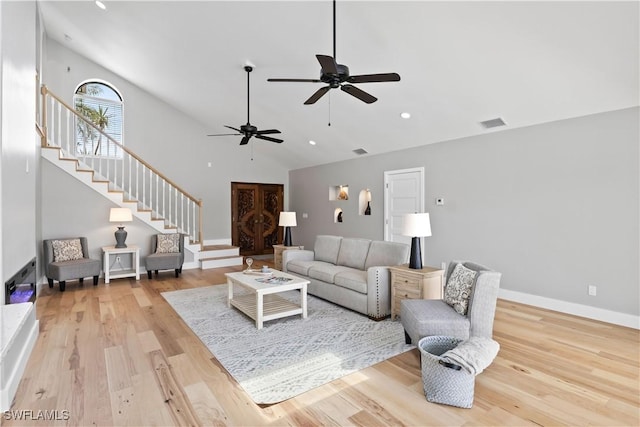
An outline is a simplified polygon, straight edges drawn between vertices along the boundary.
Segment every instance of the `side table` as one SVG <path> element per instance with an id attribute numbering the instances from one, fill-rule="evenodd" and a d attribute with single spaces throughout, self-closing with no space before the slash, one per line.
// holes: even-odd
<path id="1" fill-rule="evenodd" d="M 412 269 L 407 264 L 389 267 L 391 275 L 391 294 L 392 298 L 391 315 L 393 321 L 400 312 L 400 301 L 403 299 L 443 299 L 443 280 L 444 270 L 433 267 L 425 267 L 421 269 Z"/>
<path id="2" fill-rule="evenodd" d="M 282 271 L 282 252 L 285 250 L 303 250 L 305 246 L 299 246 L 295 245 L 291 246 L 286 246 L 281 244 L 273 245 L 274 255 L 274 268 L 277 270 Z"/>
<path id="3" fill-rule="evenodd" d="M 111 279 L 127 277 L 135 277 L 136 280 L 140 280 L 139 253 L 140 248 L 136 245 L 128 245 L 128 247 L 122 248 L 115 248 L 115 246 L 108 246 L 102 247 L 103 253 L 103 267 L 105 284 L 109 283 Z M 118 257 L 123 254 L 130 254 L 131 258 L 131 268 L 127 269 L 123 268 Z M 112 267 L 118 262 L 120 265 L 120 269 L 112 271 Z M 113 263 L 111 261 L 111 257 L 115 257 Z"/>

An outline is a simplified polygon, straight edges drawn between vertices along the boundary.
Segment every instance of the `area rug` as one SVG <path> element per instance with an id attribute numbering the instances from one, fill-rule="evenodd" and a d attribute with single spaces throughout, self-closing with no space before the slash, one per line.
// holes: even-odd
<path id="1" fill-rule="evenodd" d="M 400 322 L 388 320 L 373 321 L 364 316 L 312 296 L 308 295 L 308 318 L 302 319 L 300 315 L 265 322 L 262 330 L 256 329 L 255 322 L 239 311 L 226 305 L 227 284 L 192 289 L 166 292 L 161 294 L 219 361 L 257 404 L 271 404 L 280 402 L 414 348 L 410 345 L 405 344 L 403 328 Z M 289 291 L 278 295 L 299 302 L 299 292 Z"/>

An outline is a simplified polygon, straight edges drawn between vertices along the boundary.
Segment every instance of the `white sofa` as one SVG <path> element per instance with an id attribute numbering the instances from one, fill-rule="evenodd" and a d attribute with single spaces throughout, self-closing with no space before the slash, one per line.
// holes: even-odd
<path id="1" fill-rule="evenodd" d="M 404 264 L 408 262 L 410 248 L 407 244 L 325 235 L 316 236 L 314 250 L 284 250 L 283 255 L 283 271 L 309 280 L 308 293 L 366 315 L 371 319 L 380 320 L 390 315 L 391 307 L 390 274 L 388 266 Z"/>

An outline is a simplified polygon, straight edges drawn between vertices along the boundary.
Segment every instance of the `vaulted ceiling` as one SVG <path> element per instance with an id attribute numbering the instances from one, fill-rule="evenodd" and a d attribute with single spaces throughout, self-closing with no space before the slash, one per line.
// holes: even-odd
<path id="1" fill-rule="evenodd" d="M 322 84 L 267 82 L 267 78 L 318 78 L 320 70 L 315 54 L 332 55 L 332 1 L 103 1 L 107 10 L 101 10 L 91 1 L 39 1 L 39 5 L 47 35 L 181 110 L 202 124 L 207 133 L 226 133 L 225 125 L 239 126 L 246 122 L 246 62 L 256 66 L 251 76 L 251 123 L 260 128 L 276 128 L 282 131 L 283 144 L 254 141 L 293 169 L 358 157 L 352 151 L 361 147 L 374 154 L 489 132 L 532 125 L 639 105 L 639 2 L 530 2 L 337 1 L 337 60 L 349 66 L 351 74 L 398 72 L 401 82 L 361 84 L 357 86 L 377 97 L 379 101 L 368 105 L 340 90 L 333 90 L 313 105 L 302 105 Z M 238 144 L 240 137 L 207 137 L 203 131 L 203 144 Z M 508 126 L 487 131 L 479 122 L 501 116 Z M 411 119 L 401 119 L 401 112 L 410 112 Z"/>

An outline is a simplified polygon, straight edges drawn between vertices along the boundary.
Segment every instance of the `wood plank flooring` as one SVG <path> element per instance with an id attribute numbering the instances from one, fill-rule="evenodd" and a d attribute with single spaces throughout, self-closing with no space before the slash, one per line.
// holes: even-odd
<path id="1" fill-rule="evenodd" d="M 214 270 L 185 270 L 179 279 L 174 278 L 173 271 L 161 272 L 159 279 L 115 279 L 107 286 L 101 281 L 97 287 L 69 282 L 65 293 L 45 288 L 37 301 L 37 315 L 40 320 L 40 333 L 11 409 L 31 419 L 17 420 L 0 413 L 2 426 L 30 425 L 131 426 L 153 425 L 172 426 L 483 426 L 567 425 L 576 426 L 640 426 L 640 346 L 639 331 L 499 300 L 493 336 L 502 347 L 494 363 L 476 378 L 475 402 L 470 410 L 426 402 L 422 388 L 419 353 L 416 349 L 273 406 L 256 406 L 166 302 L 160 292 L 225 283 L 224 272 L 241 271 L 241 266 Z"/>

